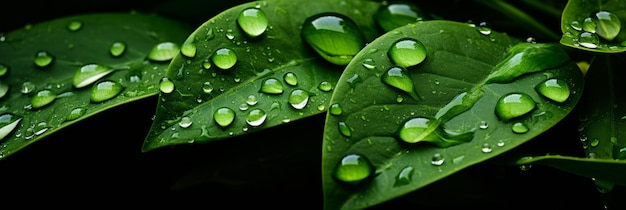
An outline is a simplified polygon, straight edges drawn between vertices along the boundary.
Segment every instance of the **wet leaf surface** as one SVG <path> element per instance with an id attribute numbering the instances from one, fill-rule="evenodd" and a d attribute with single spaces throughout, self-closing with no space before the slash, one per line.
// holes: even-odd
<path id="1" fill-rule="evenodd" d="M 626 40 L 626 32 L 621 29 L 623 24 L 626 24 L 626 3 L 621 1 L 599 0 L 601 1 L 591 0 L 576 0 L 572 1 L 568 1 L 563 11 L 561 21 L 561 30 L 563 34 L 559 42 L 566 46 L 593 52 L 612 53 L 617 53 L 626 51 L 626 47 L 624 43 Z"/>

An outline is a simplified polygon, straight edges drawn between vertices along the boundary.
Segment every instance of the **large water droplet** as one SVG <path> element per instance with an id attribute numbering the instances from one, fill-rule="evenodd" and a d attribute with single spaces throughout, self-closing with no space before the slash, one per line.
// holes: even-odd
<path id="1" fill-rule="evenodd" d="M 424 117 L 416 117 L 408 120 L 403 124 L 397 132 L 398 137 L 405 142 L 410 143 L 429 142 L 439 147 L 447 147 L 472 141 L 474 132 L 469 132 L 459 133 L 448 130 L 442 125 L 440 121 L 434 120 Z"/>
<path id="2" fill-rule="evenodd" d="M 112 43 L 109 49 L 110 54 L 115 57 L 119 57 L 120 56 L 125 52 L 126 48 L 126 43 L 119 41 Z"/>
<path id="3" fill-rule="evenodd" d="M 395 181 L 394 186 L 401 186 L 409 184 L 411 182 L 414 171 L 414 169 L 412 166 L 408 166 L 404 168 L 403 168 L 397 176 Z"/>
<path id="4" fill-rule="evenodd" d="M 514 118 L 522 116 L 528 113 L 533 110 L 536 106 L 536 104 L 532 98 L 532 97 L 524 93 L 512 93 L 501 97 L 498 101 L 495 108 L 495 112 L 498 117 L 503 121 L 508 121 Z"/>
<path id="5" fill-rule="evenodd" d="M 51 64 L 54 60 L 55 59 L 53 55 L 46 51 L 40 51 L 36 53 L 34 60 L 34 64 L 39 67 L 45 67 Z"/>
<path id="6" fill-rule="evenodd" d="M 570 90 L 569 86 L 565 81 L 558 79 L 553 78 L 545 81 L 535 86 L 535 90 L 540 94 L 554 101 L 559 102 L 564 102 L 569 98 L 570 94 Z"/>
<path id="7" fill-rule="evenodd" d="M 221 69 L 225 69 L 224 70 L 232 68 L 237 62 L 237 56 L 234 51 L 228 48 L 221 48 L 214 52 L 214 53 L 211 57 L 211 61 L 212 61 L 214 65 Z"/>
<path id="8" fill-rule="evenodd" d="M 95 103 L 102 102 L 108 100 L 109 100 L 115 97 L 124 90 L 124 87 L 119 83 L 114 81 L 108 80 L 103 81 L 99 82 L 93 86 L 91 92 L 90 101 Z"/>
<path id="9" fill-rule="evenodd" d="M 374 168 L 370 161 L 366 157 L 356 154 L 350 154 L 345 156 L 344 156 L 338 164 L 334 172 L 334 176 L 337 180 L 348 183 L 352 184 L 356 184 L 370 177 L 374 172 Z"/>
<path id="10" fill-rule="evenodd" d="M 210 92 L 211 94 L 214 89 L 214 88 L 211 82 L 208 81 L 203 83 L 202 88 L 203 92 L 209 94 Z"/>
<path id="11" fill-rule="evenodd" d="M 357 25 L 350 18 L 338 13 L 322 13 L 317 15 L 307 18 L 301 28 L 301 36 L 318 54 L 331 63 L 338 65 L 347 65 L 352 59 L 365 45 L 365 40 L 364 36 Z"/>
<path id="12" fill-rule="evenodd" d="M 523 134 L 523 133 L 527 133 L 529 130 L 529 129 L 524 123 L 520 122 L 517 122 L 513 124 L 511 128 L 514 133 Z"/>
<path id="13" fill-rule="evenodd" d="M 341 105 L 336 103 L 334 104 L 332 104 L 329 109 L 330 114 L 333 115 L 337 116 L 342 114 L 343 111 Z"/>
<path id="14" fill-rule="evenodd" d="M 215 122 L 222 127 L 224 127 L 228 126 L 234 121 L 236 113 L 231 109 L 227 107 L 223 107 L 218 109 L 214 112 L 214 113 L 213 117 Z"/>
<path id="15" fill-rule="evenodd" d="M 158 44 L 152 48 L 148 55 L 148 59 L 155 61 L 168 61 L 172 59 L 177 55 L 180 50 L 180 48 L 178 44 L 171 42 L 163 42 Z"/>
<path id="16" fill-rule="evenodd" d="M 488 83 L 506 83 L 511 82 L 520 76 L 525 74 L 558 67 L 570 61 L 568 54 L 563 49 L 557 45 L 551 44 L 544 44 L 523 42 L 515 45 L 508 50 L 508 54 L 506 58 L 495 66 L 493 71 L 488 77 L 486 81 Z"/>
<path id="17" fill-rule="evenodd" d="M 309 100 L 309 96 L 310 96 L 308 92 L 304 90 L 300 89 L 296 89 L 292 91 L 289 96 L 288 101 L 291 106 L 296 109 L 303 109 L 307 104 Z"/>
<path id="18" fill-rule="evenodd" d="M 21 116 L 16 115 L 9 113 L 5 113 L 0 115 L 0 140 L 4 139 L 5 137 L 15 129 L 21 120 Z"/>
<path id="19" fill-rule="evenodd" d="M 184 118 L 183 116 L 178 124 L 181 128 L 187 128 L 191 126 L 193 122 L 190 117 L 186 116 L 184 116 Z"/>
<path id="20" fill-rule="evenodd" d="M 81 88 L 91 84 L 114 71 L 114 70 L 106 66 L 98 64 L 88 64 L 81 67 L 74 73 L 72 83 L 73 81 L 73 86 L 77 88 Z"/>
<path id="21" fill-rule="evenodd" d="M 593 17 L 588 17 L 583 20 L 583 22 L 582 27 L 585 32 L 593 33 L 597 33 L 596 32 L 597 25 Z"/>
<path id="22" fill-rule="evenodd" d="M 350 127 L 348 126 L 346 122 L 339 122 L 338 125 L 339 132 L 343 135 L 347 137 L 351 137 L 352 131 Z"/>
<path id="23" fill-rule="evenodd" d="M 388 55 L 391 60 L 397 65 L 406 68 L 417 65 L 425 60 L 426 56 L 426 49 L 424 45 L 420 41 L 410 38 L 406 38 L 398 40 L 394 43 L 388 51 Z"/>
<path id="24" fill-rule="evenodd" d="M 251 126 L 259 126 L 264 123 L 267 117 L 267 114 L 263 110 L 256 108 L 258 109 L 254 109 L 249 112 L 246 118 L 246 123 Z"/>
<path id="25" fill-rule="evenodd" d="M 598 36 L 594 33 L 588 32 L 584 32 L 580 34 L 579 33 L 578 39 L 576 43 L 581 46 L 588 48 L 593 49 L 597 48 L 600 42 Z"/>
<path id="26" fill-rule="evenodd" d="M 37 92 L 31 99 L 31 106 L 36 109 L 47 105 L 53 102 L 55 99 L 57 95 L 56 93 L 50 90 L 45 89 Z"/>
<path id="27" fill-rule="evenodd" d="M 331 91 L 333 88 L 332 84 L 330 82 L 326 81 L 322 81 L 318 86 L 318 89 L 322 91 L 327 92 Z"/>
<path id="28" fill-rule="evenodd" d="M 621 22 L 618 16 L 610 12 L 606 11 L 600 11 L 595 14 L 596 21 L 596 34 L 605 39 L 611 41 L 620 33 L 621 27 Z"/>
<path id="29" fill-rule="evenodd" d="M 385 72 L 381 77 L 382 82 L 385 84 L 398 89 L 407 93 L 416 100 L 420 99 L 414 89 L 414 84 L 412 78 L 408 74 L 406 70 L 402 67 L 396 66 L 397 67 L 392 67 Z"/>
<path id="30" fill-rule="evenodd" d="M 237 19 L 237 22 L 239 26 L 248 36 L 253 37 L 257 37 L 263 34 L 266 30 L 268 26 L 268 20 L 264 12 L 260 9 L 255 7 L 250 7 L 252 8 L 247 8 L 241 11 Z"/>
<path id="31" fill-rule="evenodd" d="M 427 19 L 426 14 L 421 10 L 414 5 L 407 2 L 398 2 L 394 3 L 391 3 L 385 6 L 386 5 L 381 6 L 376 12 L 374 16 L 374 19 L 379 26 L 386 32 L 390 31 L 394 29 L 408 24 Z"/>
<path id="32" fill-rule="evenodd" d="M 159 90 L 163 93 L 171 93 L 175 89 L 175 85 L 172 80 L 171 80 L 167 77 L 162 77 L 159 83 Z"/>
<path id="33" fill-rule="evenodd" d="M 71 21 L 67 26 L 67 29 L 70 31 L 77 31 L 81 29 L 83 24 L 82 21 L 74 20 L 75 21 Z"/>
<path id="34" fill-rule="evenodd" d="M 297 85 L 298 82 L 297 77 L 293 72 L 289 72 L 285 74 L 283 78 L 286 84 L 293 86 Z"/>
<path id="35" fill-rule="evenodd" d="M 267 78 L 269 79 L 265 79 L 261 85 L 260 92 L 268 94 L 279 94 L 283 93 L 283 87 L 282 83 L 278 80 L 274 78 Z"/>
<path id="36" fill-rule="evenodd" d="M 180 50 L 183 55 L 187 57 L 191 58 L 195 57 L 197 50 L 196 43 L 191 41 L 186 41 L 188 42 L 183 43 Z"/>

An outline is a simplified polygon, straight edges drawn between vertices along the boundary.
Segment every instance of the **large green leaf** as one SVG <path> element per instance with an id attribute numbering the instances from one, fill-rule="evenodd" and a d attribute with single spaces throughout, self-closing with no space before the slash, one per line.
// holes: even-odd
<path id="1" fill-rule="evenodd" d="M 366 46 L 352 61 L 341 76 L 331 99 L 331 107 L 327 115 L 323 144 L 323 181 L 325 205 L 326 209 L 359 209 L 378 204 L 423 187 L 467 167 L 491 158 L 522 144 L 549 129 L 569 114 L 578 101 L 583 85 L 583 77 L 579 68 L 557 44 L 527 43 L 488 29 L 475 27 L 464 23 L 439 20 L 423 22 L 398 28 L 378 38 Z M 391 59 L 388 52 L 396 42 L 407 38 L 422 44 L 426 52 L 425 61 L 398 71 L 398 66 L 404 63 Z M 508 104 L 523 105 L 516 108 L 498 105 L 501 98 Z M 406 58 L 415 57 L 406 51 Z"/>
<path id="2" fill-rule="evenodd" d="M 0 144 L 0 158 L 4 158 L 56 131 L 102 111 L 119 105 L 158 94 L 158 80 L 164 73 L 169 61 L 156 61 L 148 59 L 148 55 L 158 43 L 168 43 L 180 45 L 191 29 L 188 25 L 158 16 L 133 13 L 103 13 L 66 17 L 28 26 L 10 32 L 3 36 L 0 45 L 0 63 L 3 70 L 0 79 L 0 106 L 3 113 L 0 117 L 0 132 L 2 140 Z M 123 43 L 126 47 L 119 56 L 113 56 L 110 51 L 114 43 Z M 83 78 L 74 76 L 81 68 L 93 77 Z M 92 94 L 92 90 L 98 87 L 105 88 L 106 95 Z M 40 66 L 36 64 L 39 55 L 43 55 L 40 65 L 46 63 L 45 57 L 52 58 L 50 64 Z M 88 139 L 90 134 L 76 134 Z M 108 98 L 107 94 L 112 94 L 113 98 Z M 119 89 L 119 93 L 111 92 Z M 92 82 L 78 82 L 85 80 Z"/>
<path id="3" fill-rule="evenodd" d="M 561 29 L 563 34 L 561 38 L 560 43 L 567 46 L 588 51 L 611 53 L 617 53 L 626 51 L 626 31 L 621 30 L 623 24 L 626 24 L 626 2 L 615 0 L 571 0 L 566 3 L 561 19 Z"/>
<path id="4" fill-rule="evenodd" d="M 273 0 L 249 2 L 230 8 L 207 21 L 195 30 L 184 43 L 193 46 L 187 55 L 181 54 L 174 58 L 165 76 L 173 85 L 175 90 L 160 93 L 158 109 L 152 126 L 145 140 L 143 150 L 147 151 L 164 146 L 217 140 L 245 134 L 325 112 L 334 87 L 345 65 L 335 65 L 324 60 L 302 40 L 300 30 L 306 18 L 322 13 L 331 12 L 342 14 L 353 20 L 369 42 L 380 34 L 372 17 L 380 5 L 378 2 L 354 0 L 350 1 L 331 0 L 327 1 L 302 1 Z M 256 37 L 249 36 L 238 23 L 240 14 L 250 7 L 262 12 L 267 19 L 267 27 L 262 34 Z M 230 68 L 220 67 L 210 58 L 221 49 L 230 49 L 236 56 L 236 64 Z M 214 113 L 221 108 L 228 108 L 235 117 L 228 126 L 220 126 L 214 119 Z M 303 108 L 294 108 L 289 102 L 289 97 L 293 91 L 310 95 Z M 269 79 L 282 87 L 282 92 L 270 94 L 261 91 L 261 85 Z M 260 125 L 246 122 L 249 114 L 262 121 Z M 290 76 L 296 80 L 287 81 L 285 78 Z M 329 85 L 321 88 L 325 84 Z"/>

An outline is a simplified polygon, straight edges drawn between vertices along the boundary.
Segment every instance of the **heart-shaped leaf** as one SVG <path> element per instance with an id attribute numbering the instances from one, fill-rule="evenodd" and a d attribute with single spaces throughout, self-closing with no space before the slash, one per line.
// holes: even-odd
<path id="1" fill-rule="evenodd" d="M 192 29 L 188 25 L 154 15 L 115 13 L 76 15 L 32 25 L 7 33 L 0 43 L 0 106 L 2 110 L 0 117 L 0 158 L 4 158 L 56 131 L 102 111 L 119 105 L 158 94 L 158 81 L 164 73 L 168 63 L 166 51 L 177 53 L 177 48 Z M 167 60 L 153 60 L 151 56 L 160 56 Z M 158 44 L 162 44 L 167 48 L 157 49 Z M 76 134 L 83 135 L 87 139 L 89 134 Z"/>
<path id="2" fill-rule="evenodd" d="M 181 54 L 174 58 L 164 78 L 165 82 L 160 96 L 158 108 L 153 124 L 145 140 L 143 150 L 147 151 L 164 146 L 218 140 L 256 131 L 325 112 L 333 89 L 349 57 L 341 53 L 356 54 L 362 47 L 345 41 L 362 40 L 363 46 L 380 34 L 374 22 L 373 16 L 381 3 L 370 1 L 297 1 L 275 0 L 270 1 L 258 1 L 242 4 L 229 9 L 208 20 L 191 34 L 182 46 Z M 312 31 L 314 27 L 321 27 L 342 35 L 336 38 Z M 311 46 L 305 42 L 305 38 L 323 40 L 328 46 L 315 45 Z M 313 23 L 304 22 L 321 14 L 330 17 Z M 317 52 L 321 53 L 332 62 L 325 61 Z M 311 36 L 306 36 L 306 32 L 311 32 Z"/>
<path id="3" fill-rule="evenodd" d="M 323 181 L 325 205 L 326 209 L 360 209 L 381 203 L 425 186 L 465 168 L 491 158 L 522 144 L 552 127 L 570 113 L 578 101 L 583 85 L 582 71 L 557 44 L 528 43 L 485 28 L 478 28 L 468 24 L 441 20 L 433 20 L 402 27 L 387 33 L 367 45 L 349 64 L 340 78 L 332 97 L 326 123 L 323 144 Z"/>
<path id="4" fill-rule="evenodd" d="M 561 44 L 579 49 L 596 52 L 615 53 L 626 51 L 626 31 L 621 30 L 623 24 L 626 24 L 626 5 L 623 1 L 603 0 L 572 0 L 567 2 L 566 7 L 564 8 L 561 20 L 561 29 L 563 33 L 560 42 Z"/>

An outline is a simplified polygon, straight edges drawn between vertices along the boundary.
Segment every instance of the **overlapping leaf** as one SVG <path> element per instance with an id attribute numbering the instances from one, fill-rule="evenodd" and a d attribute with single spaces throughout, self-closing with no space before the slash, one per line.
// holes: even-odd
<path id="1" fill-rule="evenodd" d="M 323 144 L 323 180 L 325 209 L 360 209 L 375 205 L 418 189 L 474 164 L 479 163 L 520 145 L 549 129 L 571 112 L 580 97 L 583 86 L 582 72 L 559 45 L 523 42 L 486 28 L 473 27 L 467 24 L 448 21 L 424 21 L 389 32 L 370 43 L 353 59 L 340 78 L 330 102 L 331 108 L 327 115 Z M 387 52 L 396 42 L 407 39 L 421 42 L 427 54 L 424 61 L 398 72 L 397 67 L 403 63 L 391 58 Z M 502 103 L 525 104 L 532 108 L 517 113 L 502 107 Z M 545 86 L 556 88 L 546 92 Z M 497 109 L 506 113 L 498 113 Z"/>
<path id="2" fill-rule="evenodd" d="M 62 18 L 28 26 L 3 34 L 0 43 L 0 68 L 2 72 L 0 79 L 0 108 L 3 113 L 0 117 L 0 133 L 3 137 L 0 141 L 0 158 L 4 158 L 56 131 L 102 111 L 119 105 L 158 94 L 158 80 L 165 72 L 168 62 L 148 60 L 148 55 L 157 44 L 164 43 L 180 44 L 192 29 L 188 25 L 158 16 L 132 13 L 107 13 L 82 15 Z M 98 86 L 108 93 L 104 95 L 91 93 Z M 82 67 L 87 77 L 73 77 Z"/>
<path id="3" fill-rule="evenodd" d="M 623 42 L 626 41 L 626 31 L 621 30 L 622 24 L 626 24 L 626 2 L 622 1 L 606 0 L 570 0 L 567 4 L 563 11 L 561 19 L 561 29 L 563 33 L 560 43 L 567 46 L 588 51 L 610 53 L 617 53 L 626 51 L 626 47 Z"/>

